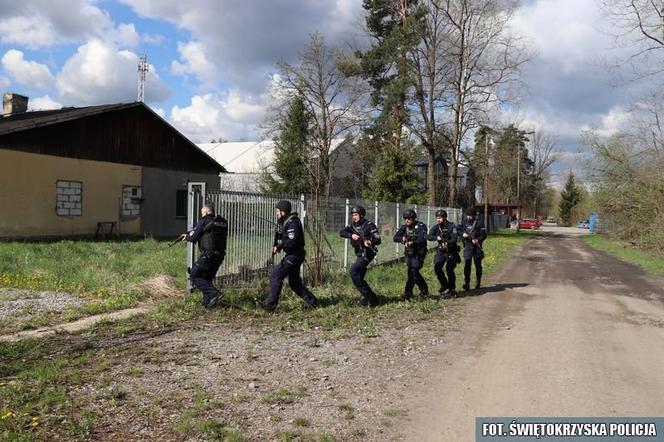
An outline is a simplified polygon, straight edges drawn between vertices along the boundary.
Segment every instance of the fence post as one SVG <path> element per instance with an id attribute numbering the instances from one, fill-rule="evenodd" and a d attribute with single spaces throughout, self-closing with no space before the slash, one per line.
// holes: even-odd
<path id="1" fill-rule="evenodd" d="M 303 233 L 306 232 L 305 225 L 306 216 L 305 195 L 301 193 L 300 198 L 300 210 Z M 303 280 L 304 278 L 304 261 L 301 265 L 300 270 L 300 276 Z"/>
<path id="2" fill-rule="evenodd" d="M 347 237 L 344 240 L 344 255 L 343 266 L 344 270 L 347 270 L 348 264 L 348 245 L 349 241 Z M 349 226 L 349 199 L 345 199 L 345 226 Z"/>
<path id="3" fill-rule="evenodd" d="M 395 224 L 397 230 L 398 229 L 400 225 L 400 203 L 396 202 L 396 220 Z M 399 258 L 399 242 L 395 243 L 395 258 Z"/>
<path id="4" fill-rule="evenodd" d="M 378 227 L 379 217 L 378 212 L 379 208 L 378 201 L 376 200 L 374 201 L 375 213 L 375 221 L 374 221 L 377 227 Z"/>
<path id="5" fill-rule="evenodd" d="M 427 228 L 431 225 L 430 212 L 431 207 L 429 206 L 427 206 Z"/>

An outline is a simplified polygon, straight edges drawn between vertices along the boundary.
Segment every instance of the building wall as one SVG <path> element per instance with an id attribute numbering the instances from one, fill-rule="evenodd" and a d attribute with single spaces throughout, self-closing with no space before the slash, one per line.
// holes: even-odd
<path id="1" fill-rule="evenodd" d="M 142 215 L 142 233 L 157 237 L 174 237 L 188 229 L 186 225 L 186 217 L 176 217 L 176 196 L 178 190 L 187 190 L 187 182 L 207 182 L 207 190 L 218 190 L 220 185 L 219 174 L 203 174 L 144 167 L 142 173 L 143 190 Z"/>
<path id="2" fill-rule="evenodd" d="M 73 235 L 90 235 L 96 232 L 98 222 L 115 222 L 118 234 L 139 234 L 141 217 L 132 211 L 130 216 L 123 216 L 123 193 L 128 187 L 141 189 L 141 167 L 138 166 L 52 156 L 0 149 L 0 237 L 21 237 Z"/>

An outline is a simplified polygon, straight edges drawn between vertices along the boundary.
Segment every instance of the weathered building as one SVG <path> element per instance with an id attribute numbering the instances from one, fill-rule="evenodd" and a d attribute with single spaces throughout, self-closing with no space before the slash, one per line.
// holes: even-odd
<path id="1" fill-rule="evenodd" d="M 219 174 L 226 170 L 144 104 L 139 102 L 27 112 L 27 98 L 5 93 L 4 114 L 0 121 L 0 237 L 16 237 L 92 235 L 101 227 L 122 234 L 141 234 L 157 236 L 175 235 L 186 230 L 186 182 L 206 182 L 209 189 L 219 189 Z"/>

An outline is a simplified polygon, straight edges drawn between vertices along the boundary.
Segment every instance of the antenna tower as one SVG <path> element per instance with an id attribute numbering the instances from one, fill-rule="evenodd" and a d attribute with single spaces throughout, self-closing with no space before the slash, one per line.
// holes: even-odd
<path id="1" fill-rule="evenodd" d="M 146 79 L 146 75 L 149 70 L 149 66 L 147 62 L 147 54 L 141 54 L 139 60 L 138 66 L 139 80 L 138 89 L 138 93 L 137 102 L 144 102 L 144 92 Z"/>

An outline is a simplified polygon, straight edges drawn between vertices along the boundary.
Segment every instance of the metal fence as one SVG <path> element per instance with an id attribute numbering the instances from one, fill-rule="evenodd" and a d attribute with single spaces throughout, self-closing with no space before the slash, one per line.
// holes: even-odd
<path id="1" fill-rule="evenodd" d="M 271 253 L 276 223 L 275 206 L 280 199 L 290 200 L 294 211 L 298 212 L 304 226 L 308 252 L 311 248 L 311 239 L 314 213 L 313 202 L 305 196 L 280 196 L 252 193 L 225 191 L 206 192 L 205 187 L 194 182 L 189 188 L 189 225 L 193 226 L 200 218 L 200 208 L 206 200 L 213 203 L 217 213 L 228 220 L 229 230 L 226 257 L 216 276 L 224 286 L 252 286 L 267 276 L 276 258 Z M 408 207 L 418 212 L 418 219 L 430 226 L 435 222 L 435 212 L 440 209 L 446 209 L 450 221 L 457 223 L 461 221 L 461 209 L 411 205 L 399 203 L 339 198 L 331 198 L 324 212 L 324 258 L 329 271 L 344 271 L 354 259 L 354 251 L 348 240 L 339 237 L 339 231 L 351 222 L 350 209 L 355 205 L 365 206 L 367 213 L 366 218 L 377 224 L 382 240 L 374 264 L 385 263 L 399 258 L 403 255 L 402 244 L 392 242 L 392 237 L 403 221 L 401 215 Z M 187 265 L 192 266 L 195 258 L 195 249 L 191 245 Z"/>

